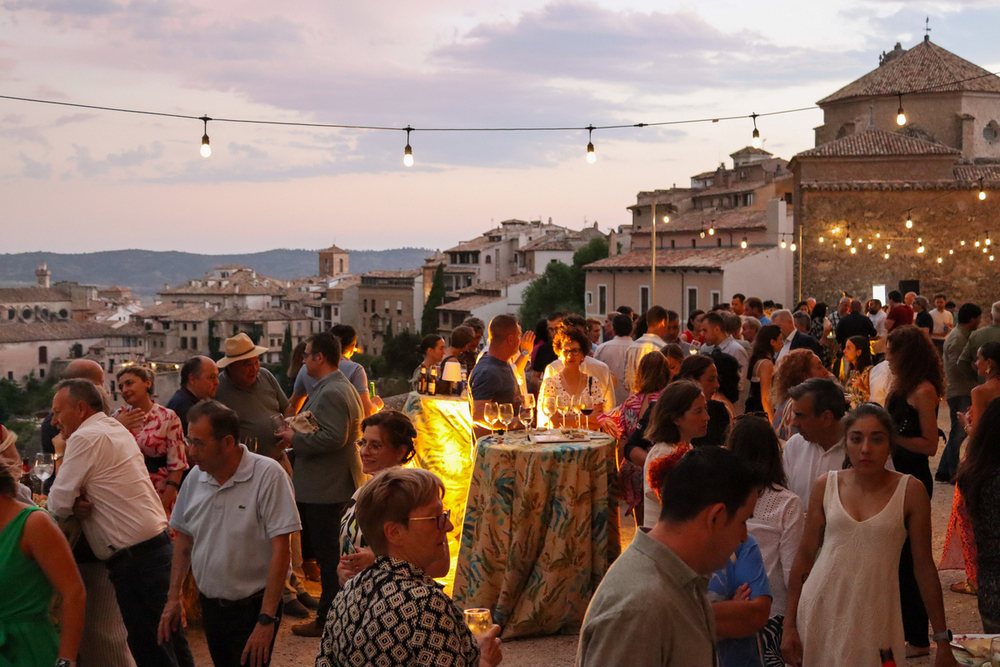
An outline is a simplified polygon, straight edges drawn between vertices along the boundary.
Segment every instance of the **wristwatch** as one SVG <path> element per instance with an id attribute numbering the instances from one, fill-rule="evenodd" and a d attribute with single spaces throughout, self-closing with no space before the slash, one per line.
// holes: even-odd
<path id="1" fill-rule="evenodd" d="M 65 658 L 58 658 L 55 663 L 55 667 L 73 667 L 73 661 Z"/>
<path id="2" fill-rule="evenodd" d="M 263 626 L 268 626 L 273 624 L 277 621 L 277 617 L 268 615 L 262 612 L 258 617 L 258 623 Z"/>
<path id="3" fill-rule="evenodd" d="M 953 637 L 953 632 L 949 629 L 947 629 L 942 632 L 931 634 L 930 639 L 935 642 L 944 641 L 952 642 Z"/>

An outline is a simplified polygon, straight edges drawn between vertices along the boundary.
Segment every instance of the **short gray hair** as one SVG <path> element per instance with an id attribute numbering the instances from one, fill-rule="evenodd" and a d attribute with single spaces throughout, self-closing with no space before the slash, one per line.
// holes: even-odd
<path id="1" fill-rule="evenodd" d="M 991 310 L 991 314 L 994 324 L 1000 324 L 1000 301 L 999 301 L 992 304 Z"/>
<path id="2" fill-rule="evenodd" d="M 790 311 L 786 309 L 780 309 L 772 312 L 770 318 L 773 324 L 777 320 L 787 318 L 791 319 L 792 315 Z"/>
<path id="3" fill-rule="evenodd" d="M 68 398 L 73 403 L 84 402 L 93 412 L 102 412 L 104 404 L 102 396 L 99 390 L 90 380 L 76 378 L 63 380 L 56 386 L 56 393 L 65 388 L 68 389 Z"/>
<path id="4" fill-rule="evenodd" d="M 802 325 L 808 328 L 811 323 L 811 319 L 808 313 L 804 311 L 796 311 L 792 316 L 793 320 Z"/>
<path id="5" fill-rule="evenodd" d="M 746 325 L 750 328 L 756 332 L 760 331 L 763 325 L 758 318 L 751 316 L 741 316 L 742 324 Z"/>

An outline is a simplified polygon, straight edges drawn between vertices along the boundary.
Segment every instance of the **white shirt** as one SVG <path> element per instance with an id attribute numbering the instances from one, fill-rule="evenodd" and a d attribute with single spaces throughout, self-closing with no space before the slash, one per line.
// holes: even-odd
<path id="1" fill-rule="evenodd" d="M 953 326 L 953 314 L 946 310 L 939 311 L 935 308 L 929 312 L 934 322 L 932 333 L 932 338 L 944 341 L 948 332 Z"/>
<path id="2" fill-rule="evenodd" d="M 887 398 L 889 381 L 891 377 L 889 369 L 889 362 L 886 360 L 875 365 L 869 373 L 870 401 L 878 404 L 884 406 Z"/>
<path id="3" fill-rule="evenodd" d="M 68 439 L 64 459 L 47 500 L 47 509 L 56 516 L 65 517 L 72 515 L 74 502 L 83 492 L 94 505 L 92 515 L 81 522 L 84 533 L 95 555 L 105 561 L 118 550 L 144 542 L 162 533 L 167 527 L 166 515 L 146 468 L 144 457 L 131 433 L 116 420 L 102 413 L 96 413 L 83 422 Z"/>
<path id="4" fill-rule="evenodd" d="M 808 510 L 809 498 L 816 481 L 822 475 L 832 470 L 842 470 L 847 454 L 844 439 L 824 452 L 820 445 L 806 440 L 802 435 L 797 433 L 786 441 L 783 454 L 783 463 L 788 479 L 788 488 L 800 498 L 804 511 Z M 895 470 L 890 456 L 885 463 L 886 470 Z"/>
<path id="5" fill-rule="evenodd" d="M 868 316 L 876 330 L 878 337 L 883 338 L 887 336 L 887 333 L 885 327 L 885 321 L 887 317 L 886 312 L 880 309 L 874 314 L 869 313 Z"/>
<path id="6" fill-rule="evenodd" d="M 749 360 L 749 354 L 746 348 L 744 347 L 730 335 L 716 347 L 722 352 L 735 358 L 739 365 L 739 398 L 736 405 L 737 413 L 742 413 L 745 405 L 746 399 L 749 393 L 749 380 L 747 376 L 747 368 Z"/>
<path id="7" fill-rule="evenodd" d="M 616 379 L 615 391 L 616 404 L 620 404 L 630 395 L 625 386 L 625 373 L 626 351 L 633 342 L 630 336 L 618 336 L 596 347 L 594 358 L 606 364 L 609 368 L 610 372 Z"/>
<path id="8" fill-rule="evenodd" d="M 581 366 L 581 371 L 587 375 L 592 376 L 602 384 L 605 390 L 604 396 L 605 402 L 603 409 L 605 413 L 616 406 L 614 387 L 610 370 L 607 364 L 591 357 L 584 357 Z M 547 366 L 543 375 L 542 382 L 561 371 L 564 365 L 561 359 L 557 358 Z"/>
<path id="9" fill-rule="evenodd" d="M 639 363 L 644 356 L 649 353 L 655 351 L 660 351 L 667 344 L 656 334 L 647 333 L 632 343 L 626 352 L 625 377 L 625 388 L 630 394 L 632 391 L 632 387 Z"/>
<path id="10" fill-rule="evenodd" d="M 270 539 L 300 530 L 301 526 L 290 481 L 281 466 L 272 459 L 249 452 L 245 446 L 241 445 L 242 458 L 233 476 L 220 486 L 213 476 L 196 466 L 184 481 L 170 519 L 170 527 L 193 538 L 191 565 L 196 584 L 206 597 L 236 600 L 247 598 L 266 587 L 272 554 Z"/>
<path id="11" fill-rule="evenodd" d="M 770 616 L 784 615 L 786 610 L 788 580 L 793 562 L 799 546 L 805 523 L 802 502 L 794 492 L 780 486 L 778 492 L 770 487 L 765 487 L 757 502 L 753 515 L 747 522 L 748 531 L 758 543 L 767 573 L 772 599 Z"/>
<path id="12" fill-rule="evenodd" d="M 785 337 L 781 348 L 775 357 L 775 364 L 789 351 L 795 332 L 792 332 L 791 334 Z"/>

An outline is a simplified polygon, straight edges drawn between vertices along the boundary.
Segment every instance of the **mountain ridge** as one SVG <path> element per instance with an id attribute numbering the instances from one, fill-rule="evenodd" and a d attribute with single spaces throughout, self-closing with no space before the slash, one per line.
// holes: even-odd
<path id="1" fill-rule="evenodd" d="M 137 298 L 152 298 L 167 285 L 174 287 L 191 279 L 200 277 L 217 266 L 236 264 L 247 266 L 266 276 L 287 280 L 316 275 L 318 271 L 318 250 L 294 249 L 275 249 L 256 253 L 208 255 L 178 251 L 156 251 L 137 249 L 127 249 L 74 254 L 68 253 L 35 252 L 0 254 L 0 286 L 23 286 L 35 284 L 34 273 L 39 263 L 46 263 L 53 283 L 64 280 L 102 287 L 117 285 L 131 289 Z M 435 250 L 407 247 L 385 250 L 350 250 L 350 273 L 361 274 L 376 270 L 405 270 L 419 268 Z"/>

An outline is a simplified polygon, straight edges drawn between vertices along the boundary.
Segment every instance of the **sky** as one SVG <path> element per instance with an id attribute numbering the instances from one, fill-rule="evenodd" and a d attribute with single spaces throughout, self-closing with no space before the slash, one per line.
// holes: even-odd
<path id="1" fill-rule="evenodd" d="M 548 220 L 577 230 L 596 221 L 603 231 L 628 222 L 637 191 L 688 185 L 690 175 L 713 169 L 752 138 L 749 115 L 805 107 L 877 67 L 879 53 L 919 42 L 929 15 L 933 42 L 991 71 L 1000 70 L 995 38 L 1000 2 L 828 2 L 717 0 L 706 1 L 446 0 L 351 2 L 228 0 L 200 3 L 177 0 L 0 0 L 0 95 L 217 118 L 417 128 L 409 137 L 416 163 L 407 169 L 402 162 L 407 133 L 210 122 L 211 158 L 199 156 L 203 124 L 197 120 L 97 111 L 0 99 L 0 253 L 33 251 L 80 252 L 133 248 L 211 253 L 245 253 L 277 248 L 448 248 L 510 218 Z M 823 123 L 821 111 L 814 109 L 757 120 L 766 149 L 785 159 L 814 146 L 813 128 Z M 571 127 L 662 122 L 741 115 L 736 121 L 594 131 L 597 162 L 586 162 L 587 132 L 431 132 L 420 128 Z"/>

